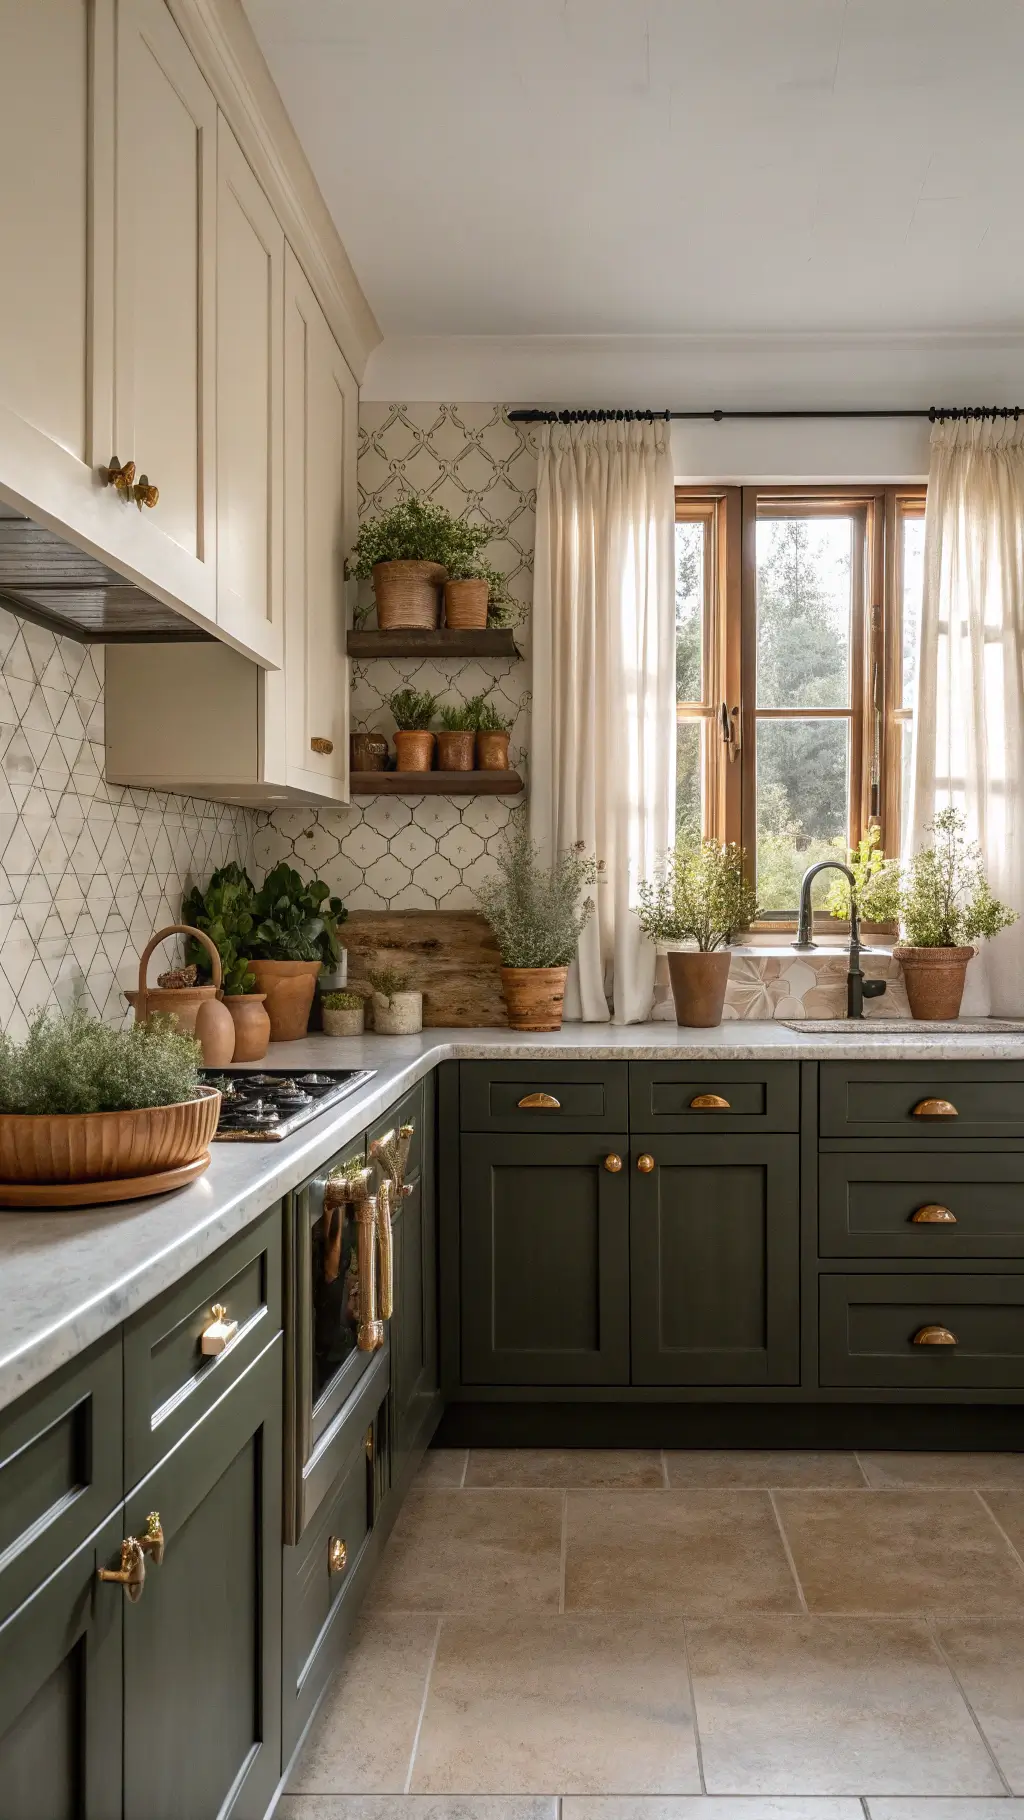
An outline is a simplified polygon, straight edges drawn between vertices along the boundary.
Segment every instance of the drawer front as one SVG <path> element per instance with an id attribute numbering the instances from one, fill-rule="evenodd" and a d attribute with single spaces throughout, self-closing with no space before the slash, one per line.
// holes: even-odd
<path id="1" fill-rule="evenodd" d="M 295 1521 L 285 1540 L 298 1539 L 316 1516 L 357 1444 L 365 1448 L 368 1433 L 389 1393 L 391 1378 L 390 1334 L 384 1348 L 368 1357 L 370 1362 L 354 1389 L 299 1471 Z"/>
<path id="2" fill-rule="evenodd" d="M 0 1414 L 0 1622 L 34 1591 L 122 1500 L 122 1350 L 119 1330 Z"/>
<path id="3" fill-rule="evenodd" d="M 1024 1068 L 1015 1063 L 941 1063 L 927 1069 L 917 1064 L 822 1064 L 820 1078 L 820 1130 L 823 1137 L 917 1138 L 929 1146 L 963 1138 L 1024 1138 Z M 945 1103 L 955 1110 L 955 1116 L 937 1117 L 927 1115 L 928 1103 Z"/>
<path id="4" fill-rule="evenodd" d="M 623 1062 L 559 1062 L 541 1067 L 535 1064 L 476 1062 L 460 1063 L 461 1126 L 465 1132 L 542 1132 L 560 1129 L 580 1133 L 621 1130 L 627 1128 L 628 1110 L 627 1064 Z"/>
<path id="5" fill-rule="evenodd" d="M 878 1387 L 910 1390 L 1024 1389 L 1024 1275 L 890 1274 L 825 1275 L 820 1278 L 820 1381 L 823 1387 Z M 919 1344 L 914 1338 L 931 1327 L 953 1336 L 956 1344 Z"/>
<path id="6" fill-rule="evenodd" d="M 130 1489 L 188 1431 L 272 1340 L 282 1326 L 282 1210 L 279 1203 L 246 1231 L 127 1323 L 124 1332 L 125 1438 L 125 1485 Z M 205 1357 L 200 1343 L 217 1302 L 225 1308 L 228 1319 L 238 1321 L 238 1333 L 220 1354 Z"/>
<path id="7" fill-rule="evenodd" d="M 926 1259 L 1024 1257 L 1024 1155 L 960 1154 L 931 1155 L 871 1152 L 863 1155 L 823 1154 L 819 1160 L 819 1236 L 821 1256 Z"/>
<path id="8" fill-rule="evenodd" d="M 406 1176 L 411 1182 L 421 1174 L 423 1153 L 424 1087 L 421 1081 L 370 1128 L 367 1134 L 367 1154 L 370 1142 L 403 1125 L 413 1125 L 413 1132 L 408 1157 Z"/>
<path id="9" fill-rule="evenodd" d="M 337 1476 L 298 1546 L 284 1550 L 283 1665 L 286 1752 L 299 1733 L 304 1716 L 334 1664 L 336 1653 L 332 1646 L 339 1606 L 356 1578 L 356 1567 L 371 1527 L 371 1466 L 367 1457 L 364 1430 L 348 1434 L 346 1453 Z M 288 1713 L 298 1705 L 302 1716 L 289 1722 Z"/>
<path id="10" fill-rule="evenodd" d="M 673 1064 L 675 1063 L 630 1063 L 630 1124 L 632 1131 L 707 1134 L 729 1130 L 741 1133 L 797 1131 L 799 1124 L 799 1093 L 798 1066 L 794 1063 Z"/>

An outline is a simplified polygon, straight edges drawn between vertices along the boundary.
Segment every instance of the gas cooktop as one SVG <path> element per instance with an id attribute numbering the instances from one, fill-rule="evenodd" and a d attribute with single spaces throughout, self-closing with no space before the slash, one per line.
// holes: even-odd
<path id="1" fill-rule="evenodd" d="M 346 1097 L 374 1075 L 374 1070 L 334 1069 L 261 1069 L 224 1072 L 210 1069 L 200 1071 L 204 1083 L 217 1088 L 223 1096 L 219 1121 L 215 1141 L 279 1141 Z"/>

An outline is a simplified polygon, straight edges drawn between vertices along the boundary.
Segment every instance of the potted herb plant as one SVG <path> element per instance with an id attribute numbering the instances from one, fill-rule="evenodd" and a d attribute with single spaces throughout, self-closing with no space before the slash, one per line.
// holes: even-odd
<path id="1" fill-rule="evenodd" d="M 508 625 L 512 619 L 512 603 L 505 574 L 475 557 L 462 561 L 454 558 L 448 563 L 449 574 L 444 591 L 446 625 L 451 628 L 478 629 Z"/>
<path id="2" fill-rule="evenodd" d="M 362 580 L 372 576 L 379 628 L 383 630 L 436 628 L 440 614 L 440 590 L 449 572 L 459 572 L 468 564 L 472 564 L 493 534 L 490 526 L 473 526 L 463 519 L 457 519 L 440 505 L 413 496 L 400 500 L 379 517 L 361 524 L 349 564 L 349 573 Z"/>
<path id="3" fill-rule="evenodd" d="M 1018 920 L 1018 913 L 995 899 L 986 880 L 980 847 L 967 839 L 965 817 L 951 805 L 938 813 L 929 827 L 934 843 L 916 852 L 906 865 L 890 860 L 865 887 L 860 908 L 876 921 L 898 921 L 903 940 L 892 951 L 902 968 L 912 1015 L 921 1020 L 955 1019 L 960 1013 L 967 968 L 981 940 L 989 939 Z"/>
<path id="4" fill-rule="evenodd" d="M 580 899 L 584 887 L 596 881 L 598 868 L 579 843 L 560 855 L 552 868 L 541 864 L 524 820 L 517 816 L 497 861 L 497 872 L 476 890 L 477 901 L 496 938 L 501 958 L 501 981 L 510 1028 L 539 1031 L 561 1029 L 567 970 L 576 953 L 580 935 L 595 910 L 592 898 Z"/>
<path id="5" fill-rule="evenodd" d="M 73 1205 L 131 1198 L 182 1185 L 209 1165 L 208 1147 L 218 1123 L 221 1095 L 199 1082 L 200 1045 L 170 1017 L 159 1015 L 120 1031 L 78 1008 L 65 1017 L 43 1009 L 34 1013 L 22 1044 L 0 1035 L 0 1205 Z"/>
<path id="6" fill-rule="evenodd" d="M 443 706 L 440 710 L 441 729 L 437 734 L 438 769 L 445 771 L 473 771 L 475 761 L 476 720 L 473 708 L 470 703 Z"/>
<path id="7" fill-rule="evenodd" d="M 756 914 L 756 895 L 744 878 L 742 848 L 708 839 L 694 846 L 679 844 L 667 855 L 654 881 L 643 880 L 639 887 L 638 919 L 649 940 L 669 946 L 667 956 L 677 1024 L 690 1027 L 713 1027 L 721 1022 L 731 958 L 727 948 L 737 934 L 748 929 Z M 673 945 L 683 941 L 694 945 L 683 950 Z"/>
<path id="8" fill-rule="evenodd" d="M 422 1030 L 422 992 L 409 989 L 408 976 L 394 969 L 368 970 L 367 977 L 372 988 L 372 1005 L 374 1028 L 378 1033 L 393 1034 L 412 1034 Z"/>
<path id="9" fill-rule="evenodd" d="M 364 999 L 361 994 L 347 990 L 325 992 L 321 999 L 324 1034 L 334 1037 L 352 1036 L 362 1034 L 364 1029 Z"/>
<path id="10" fill-rule="evenodd" d="M 407 687 L 393 693 L 388 699 L 388 706 L 396 722 L 395 744 L 396 748 L 396 767 L 399 772 L 416 771 L 428 771 L 432 768 L 435 737 L 429 726 L 438 706 L 436 696 Z"/>
<path id="11" fill-rule="evenodd" d="M 489 700 L 477 698 L 478 704 L 476 712 L 476 767 L 485 771 L 501 771 L 510 769 L 508 755 L 510 731 L 510 723 L 499 715 L 493 704 Z"/>
<path id="12" fill-rule="evenodd" d="M 234 1050 L 230 1059 L 240 1063 L 260 1060 L 266 1055 L 271 1033 L 270 1020 L 265 1005 L 266 993 L 256 989 L 258 983 L 246 956 L 255 922 L 255 888 L 245 869 L 233 861 L 213 873 L 204 893 L 196 886 L 183 901 L 184 919 L 213 941 L 221 960 L 224 1002 L 234 1025 Z M 202 971 L 206 959 L 203 949 L 193 941 L 186 950 L 186 958 Z"/>
<path id="13" fill-rule="evenodd" d="M 259 991 L 265 993 L 271 1041 L 295 1040 L 305 1035 L 317 977 L 322 963 L 336 963 L 341 953 L 337 930 L 347 913 L 340 899 L 330 894 L 328 886 L 320 880 L 304 881 L 298 872 L 283 862 L 267 874 L 253 901 L 254 926 L 249 941 L 248 961 Z"/>

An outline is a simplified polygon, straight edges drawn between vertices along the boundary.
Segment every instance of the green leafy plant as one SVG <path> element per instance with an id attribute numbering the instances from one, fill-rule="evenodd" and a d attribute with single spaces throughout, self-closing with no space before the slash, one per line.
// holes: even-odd
<path id="1" fill-rule="evenodd" d="M 377 970 L 368 970 L 367 977 L 376 995 L 390 1004 L 396 994 L 406 991 L 409 987 L 409 976 L 397 969 L 385 967 Z"/>
<path id="2" fill-rule="evenodd" d="M 863 912 L 878 921 L 898 921 L 904 941 L 912 947 L 963 947 L 990 938 L 1018 921 L 1018 913 L 995 898 L 986 880 L 980 847 L 967 839 L 965 817 L 952 805 L 938 813 L 929 828 L 934 837 L 933 844 L 916 852 L 905 866 L 892 861 L 866 890 L 862 903 Z"/>
<path id="3" fill-rule="evenodd" d="M 862 837 L 856 849 L 848 851 L 848 863 L 855 877 L 854 893 L 859 910 L 863 911 L 866 903 L 873 895 L 875 902 L 881 902 L 881 895 L 887 887 L 888 873 L 896 862 L 886 858 L 880 846 L 881 832 L 877 826 L 870 826 Z M 824 907 L 833 918 L 848 919 L 850 915 L 851 888 L 847 880 L 840 874 L 834 874 L 825 898 Z"/>
<path id="4" fill-rule="evenodd" d="M 246 959 L 254 923 L 255 888 L 247 872 L 234 861 L 213 873 L 204 893 L 197 886 L 183 899 L 182 920 L 210 935 L 220 955 L 225 996 L 253 992 L 257 984 Z M 210 960 L 206 948 L 190 939 L 186 947 L 186 961 L 196 966 L 201 975 L 210 976 Z"/>
<path id="5" fill-rule="evenodd" d="M 354 1010 L 361 1009 L 364 1005 L 364 995 L 351 991 L 333 991 L 322 994 L 321 1000 L 323 1008 L 329 1010 Z"/>
<path id="6" fill-rule="evenodd" d="M 388 706 L 399 730 L 428 730 L 437 708 L 439 698 L 427 692 L 420 692 L 407 687 L 394 692 L 388 699 Z"/>
<path id="7" fill-rule="evenodd" d="M 510 731 L 511 722 L 502 717 L 491 702 L 485 698 L 474 698 L 473 706 L 475 727 L 478 732 L 499 732 L 506 733 Z"/>
<path id="8" fill-rule="evenodd" d="M 42 1115 L 129 1110 L 183 1103 L 199 1096 L 202 1050 L 195 1038 L 182 1032 L 173 1018 L 153 1015 L 146 1024 L 118 1030 L 77 1007 L 66 1016 L 43 1009 L 32 1014 L 26 1039 L 18 1045 L 5 1033 L 0 1035 L 0 1112 Z"/>
<path id="9" fill-rule="evenodd" d="M 471 703 L 443 705 L 438 713 L 443 731 L 454 732 L 475 731 L 477 723 Z"/>
<path id="10" fill-rule="evenodd" d="M 464 519 L 457 519 L 443 507 L 413 495 L 401 500 L 378 517 L 361 524 L 348 566 L 349 573 L 360 579 L 368 579 L 376 563 L 400 560 L 433 561 L 455 574 L 476 562 L 480 552 L 492 537 L 492 526 L 473 525 Z"/>
<path id="11" fill-rule="evenodd" d="M 328 886 L 320 880 L 304 881 L 298 872 L 283 862 L 267 874 L 253 902 L 254 927 L 250 938 L 249 953 L 252 958 L 337 963 L 341 951 L 336 929 L 348 914 L 340 898 L 330 895 Z"/>
<path id="12" fill-rule="evenodd" d="M 451 580 L 485 580 L 488 585 L 488 601 L 487 622 L 490 627 L 507 627 L 517 622 L 517 605 L 509 591 L 507 577 L 503 572 L 482 560 L 472 559 L 461 562 L 455 559 L 447 564 Z"/>
<path id="13" fill-rule="evenodd" d="M 651 941 L 673 943 L 692 940 L 700 951 L 710 952 L 728 945 L 736 934 L 748 929 L 757 913 L 756 893 L 743 876 L 743 850 L 734 843 L 723 844 L 709 838 L 694 846 L 681 844 L 666 855 L 654 880 L 640 882 L 637 915 L 641 926 Z"/>
<path id="14" fill-rule="evenodd" d="M 496 874 L 476 889 L 476 899 L 495 936 L 504 966 L 512 968 L 548 968 L 568 965 L 575 956 L 580 936 L 594 911 L 594 899 L 580 897 L 585 887 L 596 882 L 600 869 L 580 842 L 559 856 L 552 868 L 541 863 L 537 849 L 532 845 L 524 818 L 515 817 L 503 849 L 498 853 Z"/>

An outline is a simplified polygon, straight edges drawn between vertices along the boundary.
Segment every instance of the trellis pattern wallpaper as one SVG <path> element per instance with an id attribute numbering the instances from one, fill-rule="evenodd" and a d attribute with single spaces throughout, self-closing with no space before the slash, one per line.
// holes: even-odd
<path id="1" fill-rule="evenodd" d="M 512 722 L 510 763 L 527 776 L 530 714 L 529 614 L 532 592 L 537 460 L 527 427 L 510 423 L 503 407 L 489 405 L 363 403 L 361 407 L 358 479 L 361 517 L 374 517 L 406 493 L 419 492 L 457 514 L 493 527 L 485 558 L 505 573 L 521 619 L 516 635 L 523 659 L 452 663 L 412 660 L 353 664 L 352 727 L 394 733 L 385 699 L 403 684 L 437 694 L 444 702 L 461 701 L 490 687 L 497 710 Z M 318 872 L 353 910 L 463 909 L 473 907 L 473 885 L 493 867 L 493 853 L 519 797 L 370 798 L 334 809 L 287 808 L 260 816 L 251 856 L 259 869 L 286 859 L 305 873 Z M 367 588 L 363 604 L 372 605 L 372 590 Z"/>

